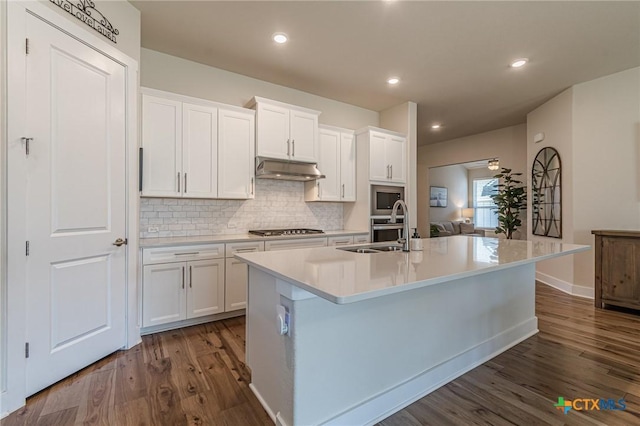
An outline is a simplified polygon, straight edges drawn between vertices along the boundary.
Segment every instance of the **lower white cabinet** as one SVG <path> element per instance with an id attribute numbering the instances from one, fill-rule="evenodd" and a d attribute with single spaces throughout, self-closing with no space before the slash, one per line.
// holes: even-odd
<path id="1" fill-rule="evenodd" d="M 235 253 L 243 253 L 260 251 L 264 251 L 264 242 L 246 242 L 230 243 L 226 244 L 225 259 L 226 263 L 225 274 L 225 311 L 229 312 L 246 308 L 248 279 L 248 265 L 241 261 L 233 257 Z"/>
<path id="2" fill-rule="evenodd" d="M 142 318 L 142 327 L 149 327 L 224 312 L 225 284 L 225 272 L 224 243 L 207 245 L 154 248 L 143 250 Z"/>

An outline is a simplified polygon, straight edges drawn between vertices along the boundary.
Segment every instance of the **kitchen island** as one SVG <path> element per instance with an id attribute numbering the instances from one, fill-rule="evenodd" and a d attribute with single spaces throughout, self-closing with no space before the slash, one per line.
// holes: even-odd
<path id="1" fill-rule="evenodd" d="M 246 360 L 252 372 L 252 389 L 277 425 L 358 425 L 375 423 L 536 333 L 535 298 L 535 262 L 590 249 L 586 246 L 539 241 L 534 242 L 457 236 L 424 240 L 424 250 L 410 252 L 356 253 L 333 248 L 320 248 L 235 255 L 250 265 L 247 315 Z"/>

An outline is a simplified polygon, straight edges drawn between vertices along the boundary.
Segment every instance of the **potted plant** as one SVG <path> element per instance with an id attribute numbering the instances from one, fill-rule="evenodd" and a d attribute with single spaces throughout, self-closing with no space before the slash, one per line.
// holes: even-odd
<path id="1" fill-rule="evenodd" d="M 511 169 L 506 168 L 502 168 L 501 172 L 493 177 L 501 180 L 496 186 L 495 192 L 491 197 L 496 205 L 496 209 L 498 214 L 498 225 L 495 230 L 496 234 L 504 233 L 507 239 L 512 239 L 514 232 L 522 223 L 519 217 L 521 210 L 526 209 L 526 186 L 519 180 L 515 177 L 523 175 L 520 173 L 513 173 Z"/>

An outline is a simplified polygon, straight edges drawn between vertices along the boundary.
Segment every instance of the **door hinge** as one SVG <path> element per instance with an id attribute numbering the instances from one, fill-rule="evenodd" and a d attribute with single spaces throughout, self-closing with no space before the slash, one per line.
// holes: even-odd
<path id="1" fill-rule="evenodd" d="M 25 255 L 28 256 L 30 255 L 30 242 L 28 241 L 26 241 L 25 250 Z"/>
<path id="2" fill-rule="evenodd" d="M 25 358 L 29 358 L 30 354 L 30 347 L 29 342 L 26 342 L 25 345 Z"/>
<path id="3" fill-rule="evenodd" d="M 26 38 L 25 47 L 25 52 L 28 56 L 29 52 L 29 40 L 30 39 Z"/>

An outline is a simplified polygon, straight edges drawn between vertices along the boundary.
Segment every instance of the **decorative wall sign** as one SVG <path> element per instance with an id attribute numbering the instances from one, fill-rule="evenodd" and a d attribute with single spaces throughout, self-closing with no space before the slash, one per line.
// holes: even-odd
<path id="1" fill-rule="evenodd" d="M 51 0 L 49 1 L 75 17 L 114 43 L 117 43 L 116 36 L 119 35 L 119 30 L 114 27 L 111 23 L 100 11 L 96 9 L 95 4 L 92 0 Z"/>
<path id="2" fill-rule="evenodd" d="M 545 147 L 539 151 L 534 160 L 532 168 L 532 231 L 534 235 L 538 235 L 557 238 L 562 238 L 561 201 L 561 162 L 559 154 L 553 147 Z"/>
<path id="3" fill-rule="evenodd" d="M 444 187 L 440 187 L 430 186 L 430 207 L 447 207 L 448 190 Z"/>

